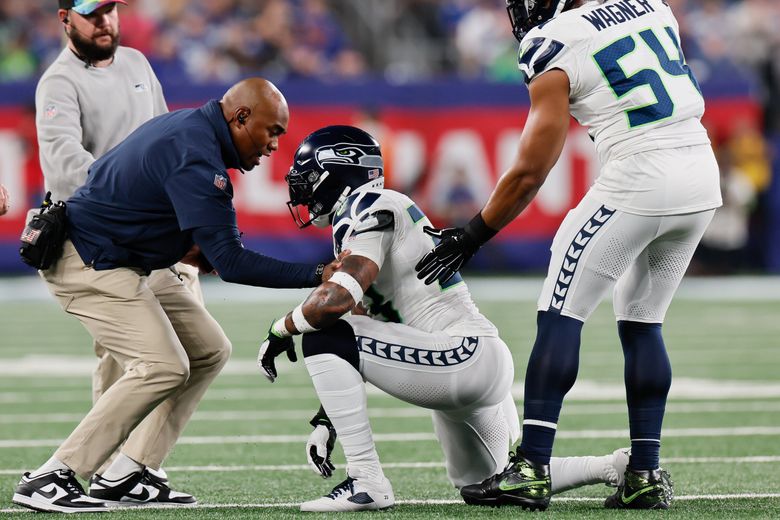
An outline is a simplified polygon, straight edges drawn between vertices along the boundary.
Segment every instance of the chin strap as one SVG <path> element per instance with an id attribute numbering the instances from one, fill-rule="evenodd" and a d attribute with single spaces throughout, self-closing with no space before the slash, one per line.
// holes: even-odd
<path id="1" fill-rule="evenodd" d="M 347 185 L 331 209 L 327 214 L 320 215 L 311 220 L 312 224 L 316 227 L 324 228 L 330 225 L 330 216 L 335 212 L 339 210 L 349 196 L 361 191 L 372 189 L 384 189 L 384 177 L 380 177 L 375 180 L 364 184 L 353 189 Z M 315 190 L 325 175 L 323 175 L 317 185 L 315 185 Z"/>

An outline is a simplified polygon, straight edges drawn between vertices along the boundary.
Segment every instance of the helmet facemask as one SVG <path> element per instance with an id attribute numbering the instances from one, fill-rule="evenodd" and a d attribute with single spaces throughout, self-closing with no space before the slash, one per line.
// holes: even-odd
<path id="1" fill-rule="evenodd" d="M 338 210 L 351 194 L 364 189 L 380 189 L 384 186 L 383 163 L 378 143 L 368 134 L 358 128 L 343 126 L 333 126 L 321 129 L 307 137 L 298 148 L 293 165 L 285 179 L 289 188 L 290 200 L 287 204 L 293 218 L 300 229 L 312 224 L 318 227 L 328 227 L 331 223 L 332 215 Z M 301 210 L 301 206 L 305 207 L 305 211 Z M 308 212 L 308 218 L 303 214 Z"/>
<path id="2" fill-rule="evenodd" d="M 576 0 L 548 0 L 529 0 L 507 0 L 507 10 L 512 28 L 513 34 L 518 41 L 522 41 L 525 36 L 532 28 L 553 18 L 573 5 Z"/>

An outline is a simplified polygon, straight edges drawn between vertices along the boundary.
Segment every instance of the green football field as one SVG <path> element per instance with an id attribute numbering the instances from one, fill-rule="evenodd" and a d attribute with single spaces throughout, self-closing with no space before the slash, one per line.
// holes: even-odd
<path id="1" fill-rule="evenodd" d="M 669 512 L 619 512 L 604 510 L 601 504 L 612 488 L 594 486 L 573 490 L 554 498 L 546 514 L 562 518 L 666 517 L 673 518 L 780 518 L 780 334 L 780 296 L 756 298 L 737 284 L 714 281 L 681 293 L 670 309 L 664 329 L 675 376 L 664 426 L 663 464 L 673 475 L 676 497 Z M 233 359 L 214 383 L 166 464 L 174 488 L 196 494 L 200 505 L 186 509 L 136 509 L 110 513 L 110 518 L 288 518 L 305 516 L 296 509 L 298 503 L 326 493 L 343 478 L 344 460 L 339 447 L 335 453 L 338 474 L 328 481 L 314 475 L 305 464 L 304 443 L 311 429 L 307 421 L 319 405 L 302 362 L 293 365 L 280 357 L 280 378 L 272 385 L 258 373 L 253 360 L 269 322 L 301 300 L 298 293 L 280 292 L 270 301 L 260 293 L 241 292 L 241 298 L 208 290 L 208 306 L 234 343 Z M 0 517 L 16 518 L 27 513 L 11 504 L 12 491 L 22 472 L 42 464 L 90 407 L 91 340 L 78 322 L 61 311 L 49 297 L 28 298 L 18 286 L 0 284 L 0 422 Z M 369 388 L 369 405 L 380 457 L 394 488 L 397 504 L 391 511 L 370 514 L 383 518 L 514 518 L 528 513 L 514 508 L 488 509 L 465 506 L 448 483 L 428 412 L 405 404 Z M 555 455 L 605 454 L 628 444 L 626 405 L 622 385 L 622 357 L 609 302 L 603 304 L 585 327 L 578 381 L 564 405 Z M 522 379 L 535 332 L 535 280 L 515 292 L 510 282 L 499 281 L 474 291 L 479 308 L 495 322 L 515 357 L 515 394 L 522 413 Z"/>

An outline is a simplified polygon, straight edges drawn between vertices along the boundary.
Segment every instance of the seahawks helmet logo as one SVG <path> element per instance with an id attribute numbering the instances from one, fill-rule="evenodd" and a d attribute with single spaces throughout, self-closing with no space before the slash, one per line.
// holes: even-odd
<path id="1" fill-rule="evenodd" d="M 325 165 L 331 163 L 352 165 L 368 167 L 383 167 L 382 159 L 380 155 L 374 155 L 377 146 L 369 145 L 364 145 L 349 143 L 340 143 L 330 146 L 325 146 L 321 147 L 316 150 L 316 160 L 319 166 L 326 170 Z"/>

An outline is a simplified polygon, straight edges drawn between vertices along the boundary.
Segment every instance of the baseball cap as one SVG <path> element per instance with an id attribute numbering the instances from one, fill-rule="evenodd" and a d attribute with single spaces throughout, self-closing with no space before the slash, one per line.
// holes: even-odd
<path id="1" fill-rule="evenodd" d="M 71 9 L 81 15 L 88 15 L 100 8 L 106 5 L 116 3 L 127 4 L 126 0 L 59 0 L 59 9 Z"/>

